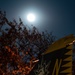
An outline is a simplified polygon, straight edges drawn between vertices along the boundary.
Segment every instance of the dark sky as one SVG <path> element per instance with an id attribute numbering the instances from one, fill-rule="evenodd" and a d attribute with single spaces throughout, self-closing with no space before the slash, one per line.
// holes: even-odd
<path id="1" fill-rule="evenodd" d="M 57 38 L 59 38 L 65 36 L 69 34 L 72 34 L 72 32 L 75 36 L 75 0 L 0 0 L 0 8 L 1 10 L 5 10 L 7 13 L 7 15 L 8 19 L 13 20 L 15 18 L 17 21 L 19 17 L 21 17 L 25 24 L 29 25 L 32 24 L 38 28 L 38 29 L 43 31 L 46 30 L 49 32 L 53 31 L 53 34 L 57 36 Z M 36 21 L 33 23 L 28 23 L 27 19 L 26 18 L 27 14 L 31 12 L 36 14 Z"/>

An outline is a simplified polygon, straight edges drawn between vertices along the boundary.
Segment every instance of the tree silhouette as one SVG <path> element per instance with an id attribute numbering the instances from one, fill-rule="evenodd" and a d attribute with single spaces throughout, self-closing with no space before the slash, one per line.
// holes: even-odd
<path id="1" fill-rule="evenodd" d="M 4 12 L 0 11 L 0 75 L 25 75 L 29 74 L 29 73 L 33 68 L 34 67 L 36 62 L 38 62 L 38 60 L 41 55 L 41 52 L 42 54 L 53 41 L 54 43 L 55 37 L 56 36 L 53 36 L 52 32 L 50 33 L 46 32 L 48 31 L 40 33 L 37 29 L 37 28 L 33 26 L 33 28 L 32 29 L 28 29 L 23 23 L 21 19 L 19 19 L 19 23 L 17 23 L 15 19 L 12 22 L 7 19 L 6 16 L 6 12 Z"/>

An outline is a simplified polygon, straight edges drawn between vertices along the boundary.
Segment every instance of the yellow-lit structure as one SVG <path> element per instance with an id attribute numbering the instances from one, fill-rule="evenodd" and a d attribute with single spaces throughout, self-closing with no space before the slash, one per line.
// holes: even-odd
<path id="1" fill-rule="evenodd" d="M 47 55 L 51 55 L 50 58 L 53 58 L 49 60 L 52 62 L 50 67 L 53 65 L 53 70 L 50 69 L 52 72 L 50 73 L 51 75 L 72 75 L 72 45 L 74 40 L 75 40 L 75 38 L 73 34 L 70 35 L 60 39 L 52 44 L 52 45 L 49 46 L 49 48 L 42 54 L 43 55 L 47 57 Z M 49 56 L 48 57 L 49 58 Z M 55 63 L 54 63 L 55 62 Z M 53 64 L 54 63 L 54 64 Z"/>

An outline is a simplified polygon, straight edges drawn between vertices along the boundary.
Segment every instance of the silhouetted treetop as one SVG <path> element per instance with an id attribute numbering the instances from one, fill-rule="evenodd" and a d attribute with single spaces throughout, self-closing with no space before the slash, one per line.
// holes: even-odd
<path id="1" fill-rule="evenodd" d="M 29 29 L 25 26 L 27 25 L 24 25 L 20 17 L 19 19 L 19 23 L 17 23 L 15 19 L 12 22 L 7 19 L 6 16 L 6 12 L 4 11 L 5 12 L 0 11 L 0 75 L 24 75 L 29 74 L 29 73 L 33 68 L 34 67 L 36 62 L 38 61 L 40 56 L 41 56 L 41 53 L 45 51 L 49 45 L 53 43 L 55 40 L 55 35 L 54 37 L 51 31 L 51 33 L 45 32 L 40 33 L 37 28 L 33 26 L 33 28 L 31 29 Z"/>

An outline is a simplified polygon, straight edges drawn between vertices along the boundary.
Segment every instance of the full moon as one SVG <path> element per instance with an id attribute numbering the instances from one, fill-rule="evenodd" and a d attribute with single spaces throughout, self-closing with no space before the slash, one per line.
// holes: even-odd
<path id="1" fill-rule="evenodd" d="M 34 22 L 35 20 L 35 15 L 31 13 L 27 15 L 27 20 L 30 22 Z"/>

